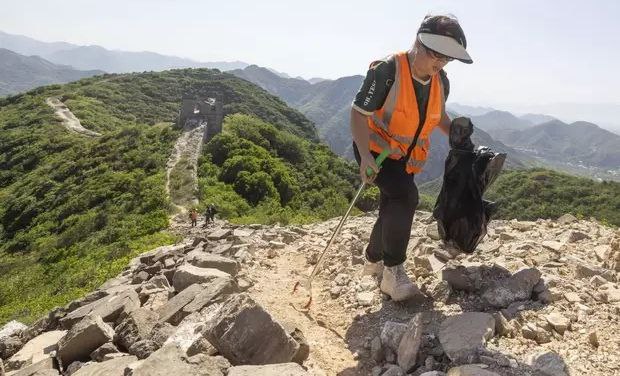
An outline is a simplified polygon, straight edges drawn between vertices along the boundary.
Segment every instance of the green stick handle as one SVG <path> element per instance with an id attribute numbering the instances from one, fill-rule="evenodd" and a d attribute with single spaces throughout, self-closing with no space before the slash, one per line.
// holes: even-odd
<path id="1" fill-rule="evenodd" d="M 383 150 L 377 157 L 375 161 L 377 166 L 380 168 L 384 160 L 388 157 L 389 153 L 389 150 Z M 374 171 L 372 168 L 368 167 L 366 171 L 367 176 L 371 177 L 374 173 Z"/>

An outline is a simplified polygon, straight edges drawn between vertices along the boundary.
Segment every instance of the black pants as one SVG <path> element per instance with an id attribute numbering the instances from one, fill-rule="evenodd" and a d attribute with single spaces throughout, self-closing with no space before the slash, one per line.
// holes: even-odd
<path id="1" fill-rule="evenodd" d="M 406 258 L 406 252 L 410 236 L 414 214 L 418 204 L 418 191 L 414 181 L 414 175 L 406 172 L 404 160 L 395 160 L 387 158 L 383 163 L 379 172 L 374 182 L 380 190 L 379 215 L 372 231 L 366 251 L 366 256 L 369 261 L 376 262 L 383 260 L 386 266 L 394 266 L 403 263 Z M 355 157 L 359 165 L 361 159 L 357 147 L 353 144 Z M 372 153 L 376 157 L 377 153 Z"/>

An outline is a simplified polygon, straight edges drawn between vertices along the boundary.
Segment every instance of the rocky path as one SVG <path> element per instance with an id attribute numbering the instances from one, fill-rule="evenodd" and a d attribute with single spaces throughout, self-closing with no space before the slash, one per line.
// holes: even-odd
<path id="1" fill-rule="evenodd" d="M 487 237 L 473 255 L 459 254 L 442 246 L 430 213 L 418 211 L 412 232 L 407 268 L 424 294 L 408 304 L 393 303 L 380 293 L 376 278 L 362 275 L 364 245 L 376 217 L 371 214 L 349 219 L 322 271 L 313 282 L 314 302 L 308 311 L 301 308 L 307 299 L 305 293 L 291 294 L 294 283 L 308 275 L 338 219 L 306 226 L 235 226 L 221 220 L 204 229 L 179 222 L 176 230 L 186 238 L 178 245 L 157 248 L 134 259 L 121 275 L 102 286 L 98 291 L 55 311 L 28 328 L 14 321 L 0 330 L 0 356 L 9 370 L 21 368 L 19 376 L 34 374 L 23 371 L 28 365 L 46 368 L 52 376 L 61 366 L 47 359 L 59 359 L 65 375 L 140 375 L 173 374 L 202 375 L 406 375 L 425 376 L 620 375 L 620 285 L 620 231 L 567 215 L 556 221 L 540 220 L 535 222 L 493 221 Z M 274 364 L 278 365 L 245 366 L 241 364 Z"/>
<path id="2" fill-rule="evenodd" d="M 190 169 L 192 183 L 194 192 L 198 191 L 197 178 L 197 162 L 201 152 L 203 143 L 203 138 L 207 125 L 205 122 L 198 126 L 199 127 L 184 130 L 183 134 L 177 139 L 173 151 L 166 164 L 166 183 L 165 187 L 167 195 L 171 198 L 171 203 L 178 215 L 173 215 L 173 227 L 179 226 L 179 222 L 185 219 L 187 210 L 187 206 L 198 204 L 198 197 L 193 197 L 189 201 L 175 199 L 175 195 L 171 194 L 173 189 L 172 185 L 171 176 L 172 172 L 179 164 L 183 160 L 187 162 L 188 166 L 184 167 Z"/>
<path id="3" fill-rule="evenodd" d="M 79 119 L 77 118 L 59 98 L 54 97 L 46 98 L 46 103 L 54 109 L 56 115 L 62 120 L 63 124 L 68 130 L 74 132 L 88 136 L 93 137 L 101 136 L 101 134 L 87 129 L 82 126 Z"/>

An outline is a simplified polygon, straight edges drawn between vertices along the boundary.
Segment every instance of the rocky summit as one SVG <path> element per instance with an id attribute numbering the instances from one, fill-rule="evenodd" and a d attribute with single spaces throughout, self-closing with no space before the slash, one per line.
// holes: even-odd
<path id="1" fill-rule="evenodd" d="M 154 249 L 133 259 L 122 273 L 85 297 L 53 310 L 30 326 L 13 321 L 0 328 L 0 376 L 63 375 L 389 375 L 442 376 L 465 375 L 573 375 L 620 375 L 620 230 L 566 215 L 556 220 L 539 220 L 534 222 L 492 221 L 487 235 L 474 254 L 462 254 L 436 240 L 436 224 L 429 212 L 417 212 L 410 240 L 407 269 L 424 294 L 414 301 L 396 304 L 380 293 L 376 276 L 363 275 L 363 251 L 377 213 L 349 218 L 313 284 L 313 302 L 307 310 L 303 308 L 309 296 L 301 288 L 293 294 L 293 286 L 308 277 L 339 218 L 304 226 L 235 225 L 221 220 L 206 228 L 186 226 L 179 221 L 175 230 L 185 238 L 179 243 Z"/>

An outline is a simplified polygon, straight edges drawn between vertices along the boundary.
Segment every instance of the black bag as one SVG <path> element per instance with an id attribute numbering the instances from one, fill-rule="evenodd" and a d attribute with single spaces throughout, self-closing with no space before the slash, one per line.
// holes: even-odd
<path id="1" fill-rule="evenodd" d="M 473 125 L 469 118 L 462 117 L 452 120 L 449 139 L 451 149 L 445 161 L 445 167 L 442 187 L 434 208 L 433 215 L 437 222 L 439 234 L 446 244 L 453 246 L 466 253 L 472 253 L 486 234 L 487 225 L 491 217 L 496 211 L 495 203 L 483 200 L 482 196 L 486 189 L 499 175 L 506 157 L 506 153 L 495 153 L 487 147 L 479 147 L 475 150 L 470 137 L 473 132 Z"/>

